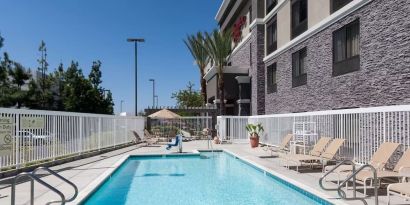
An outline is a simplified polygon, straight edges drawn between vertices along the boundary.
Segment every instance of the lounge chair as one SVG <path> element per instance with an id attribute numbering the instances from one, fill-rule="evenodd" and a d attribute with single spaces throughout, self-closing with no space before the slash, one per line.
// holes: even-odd
<path id="1" fill-rule="evenodd" d="M 132 131 L 133 134 L 135 138 L 134 142 L 137 144 L 145 142 L 145 140 L 142 140 L 142 139 L 136 131 Z"/>
<path id="2" fill-rule="evenodd" d="M 325 149 L 327 144 L 331 141 L 331 138 L 327 137 L 321 137 L 314 146 L 312 150 L 310 151 L 309 155 L 312 156 L 320 157 L 320 156 Z M 292 159 L 295 158 L 306 156 L 307 155 L 297 154 L 287 154 L 279 156 L 287 162 L 286 167 L 290 168 L 289 167 L 289 162 L 292 162 Z M 297 165 L 297 169 L 298 171 L 298 167 Z"/>
<path id="3" fill-rule="evenodd" d="M 371 161 L 368 163 L 377 169 L 383 169 L 386 164 L 395 151 L 396 151 L 400 144 L 399 143 L 387 142 L 383 142 L 373 155 Z M 352 170 L 352 166 L 350 165 L 341 165 L 332 172 L 337 175 L 338 183 L 339 185 L 341 175 L 348 175 Z M 336 166 L 334 165 L 330 165 L 332 166 L 327 166 L 323 169 L 325 173 L 331 170 Z"/>
<path id="4" fill-rule="evenodd" d="M 150 134 L 148 130 L 145 129 L 144 132 L 145 141 L 146 141 L 148 145 L 157 144 L 158 142 L 158 138 Z"/>
<path id="5" fill-rule="evenodd" d="M 400 197 L 405 199 L 406 201 L 409 200 L 410 200 L 410 182 L 401 182 L 403 183 L 398 183 L 390 184 L 387 188 L 388 205 L 391 204 L 391 199 L 390 195 L 396 195 Z M 408 176 L 409 178 L 410 176 L 410 175 Z M 409 174 L 408 172 L 407 174 Z"/>
<path id="6" fill-rule="evenodd" d="M 406 176 L 403 176 L 407 169 L 407 172 L 410 171 L 410 149 L 408 149 L 402 156 L 395 166 L 393 170 L 376 169 L 377 171 L 377 175 L 378 181 L 384 178 L 398 178 L 399 181 L 401 177 L 402 178 Z M 368 181 L 372 182 L 373 176 L 373 172 L 369 170 L 363 170 L 356 175 L 356 181 L 364 185 L 364 193 L 366 196 L 367 182 Z"/>
<path id="7" fill-rule="evenodd" d="M 274 152 L 288 152 L 289 150 L 289 146 L 288 146 L 290 142 L 293 137 L 293 135 L 291 134 L 287 134 L 282 140 L 280 145 L 279 146 L 275 146 L 267 145 L 266 149 L 263 150 L 267 151 L 271 151 L 271 155 L 273 155 Z"/>
<path id="8" fill-rule="evenodd" d="M 194 140 L 194 139 L 190 133 L 190 132 L 184 130 L 180 130 L 180 132 L 183 136 L 183 140 L 186 141 L 190 141 Z"/>
<path id="9" fill-rule="evenodd" d="M 297 166 L 297 170 L 298 172 L 298 167 L 305 164 L 306 163 L 310 165 L 310 166 L 315 165 L 321 165 L 323 169 L 325 165 L 330 161 L 335 160 L 335 158 L 340 148 L 343 144 L 345 141 L 345 139 L 335 139 L 330 142 L 330 143 L 326 148 L 320 155 L 321 156 L 313 155 L 296 155 L 288 160 L 292 161 Z"/>

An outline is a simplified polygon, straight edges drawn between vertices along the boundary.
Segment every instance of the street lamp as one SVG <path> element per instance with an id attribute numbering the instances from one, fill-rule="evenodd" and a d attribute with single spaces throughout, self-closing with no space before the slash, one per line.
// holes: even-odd
<path id="1" fill-rule="evenodd" d="M 153 103 L 152 107 L 154 108 L 155 104 L 155 79 L 150 79 L 148 80 L 153 82 L 153 94 L 152 92 L 153 99 Z"/>
<path id="2" fill-rule="evenodd" d="M 124 100 L 121 100 L 120 103 L 120 113 L 122 113 Z"/>
<path id="3" fill-rule="evenodd" d="M 137 93 L 138 95 L 137 86 L 138 79 L 137 64 L 137 46 L 138 42 L 145 42 L 145 39 L 141 38 L 129 38 L 128 37 L 127 42 L 133 42 L 135 47 L 135 116 L 137 116 L 138 112 L 138 106 L 137 99 L 138 101 Z"/>
<path id="4" fill-rule="evenodd" d="M 156 109 L 158 106 L 158 95 L 153 96 L 155 97 L 156 101 Z"/>

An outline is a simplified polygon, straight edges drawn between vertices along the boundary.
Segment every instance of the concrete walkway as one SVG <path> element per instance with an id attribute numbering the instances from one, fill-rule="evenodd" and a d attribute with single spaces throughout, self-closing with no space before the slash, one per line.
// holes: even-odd
<path id="1" fill-rule="evenodd" d="M 135 146 L 125 148 L 100 155 L 56 166 L 51 168 L 77 185 L 80 193 L 86 189 L 95 180 L 106 172 L 114 169 L 114 165 L 123 157 L 132 154 L 143 154 L 147 153 L 154 154 L 172 153 L 165 149 L 163 145 L 146 146 L 145 147 Z M 318 181 L 322 173 L 301 173 L 287 169 L 281 166 L 277 158 L 260 158 L 260 156 L 269 156 L 270 153 L 265 151 L 261 148 L 251 149 L 248 144 L 225 144 L 223 145 L 213 145 L 214 149 L 224 149 L 235 154 L 243 159 L 254 163 L 269 171 L 274 172 L 294 180 L 299 183 L 316 192 L 326 195 L 328 199 L 334 200 L 348 204 L 364 204 L 359 201 L 345 201 L 338 199 L 337 192 L 325 192 L 319 188 Z M 40 184 L 36 183 L 35 194 L 35 204 L 42 205 L 54 200 L 59 200 L 59 197 Z M 4 179 L 0 181 L 0 205 L 6 205 L 11 204 L 11 200 L 10 196 L 11 190 L 10 185 L 12 179 Z M 63 190 L 64 194 L 69 198 L 74 193 L 71 187 L 60 180 L 52 176 L 46 176 L 41 178 L 59 190 Z M 17 187 L 17 204 L 29 204 L 30 195 L 29 188 L 29 183 L 20 183 Z M 184 143 L 184 151 L 201 150 L 208 150 L 207 141 L 195 141 Z M 394 197 L 393 204 L 409 204 L 398 198 Z M 379 199 L 381 204 L 387 204 L 387 197 L 382 195 Z M 369 204 L 374 204 L 374 199 L 370 198 L 367 200 Z M 329 183 L 328 186 L 336 186 L 332 183 Z"/>

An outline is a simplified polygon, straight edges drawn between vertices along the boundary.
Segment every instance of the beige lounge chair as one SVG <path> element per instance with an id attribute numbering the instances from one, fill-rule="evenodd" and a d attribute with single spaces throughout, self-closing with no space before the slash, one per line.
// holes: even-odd
<path id="1" fill-rule="evenodd" d="M 145 129 L 144 131 L 144 135 L 145 141 L 146 141 L 148 145 L 157 144 L 158 142 L 158 138 L 150 134 L 149 131 Z"/>
<path id="2" fill-rule="evenodd" d="M 136 131 L 132 131 L 133 134 L 135 138 L 135 141 L 133 141 L 137 144 L 145 142 L 145 140 L 142 140 L 142 139 Z"/>
<path id="3" fill-rule="evenodd" d="M 410 200 L 410 182 L 404 182 L 402 183 L 398 183 L 390 184 L 387 188 L 388 205 L 391 204 L 391 195 L 396 195 L 400 197 L 405 199 L 406 201 Z"/>
<path id="4" fill-rule="evenodd" d="M 267 145 L 267 148 L 263 150 L 267 151 L 271 151 L 271 155 L 273 155 L 274 152 L 288 152 L 289 150 L 289 146 L 288 146 L 290 142 L 293 137 L 293 135 L 291 134 L 287 134 L 282 140 L 280 145 L 278 146 L 273 146 Z"/>
<path id="5" fill-rule="evenodd" d="M 345 139 L 335 139 L 330 142 L 330 143 L 326 148 L 320 155 L 321 156 L 313 155 L 296 155 L 288 160 L 292 161 L 297 166 L 297 170 L 298 172 L 298 167 L 305 164 L 306 163 L 310 165 L 322 165 L 323 169 L 325 164 L 326 165 L 329 161 L 334 160 L 340 148 L 343 144 L 345 141 Z"/>
<path id="6" fill-rule="evenodd" d="M 405 170 L 410 170 L 410 149 L 408 149 L 402 156 L 398 162 L 397 163 L 392 171 L 388 170 L 380 169 L 376 169 L 377 171 L 377 178 L 380 180 L 384 178 L 398 178 L 398 181 L 399 180 L 405 176 Z M 356 175 L 356 181 L 364 185 L 364 193 L 366 196 L 367 182 L 368 181 L 372 182 L 373 176 L 373 172 L 369 170 L 363 170 Z"/>
<path id="7" fill-rule="evenodd" d="M 323 137 L 319 139 L 319 140 L 314 146 L 312 150 L 310 151 L 309 155 L 311 156 L 320 157 L 320 156 L 325 149 L 327 144 L 331 141 L 331 138 L 327 137 Z M 297 154 L 286 154 L 286 155 L 279 156 L 286 161 L 286 167 L 290 168 L 289 167 L 289 162 L 292 162 L 292 159 L 295 158 L 306 156 L 307 155 Z M 297 168 L 298 170 L 298 165 Z"/>
<path id="8" fill-rule="evenodd" d="M 396 151 L 400 144 L 399 143 L 387 142 L 383 142 L 373 155 L 371 161 L 368 163 L 377 169 L 383 169 L 386 164 L 395 151 Z M 350 165 L 341 165 L 332 172 L 337 175 L 338 184 L 339 184 L 341 175 L 346 175 L 350 174 L 352 170 L 352 166 Z M 326 166 L 324 170 L 325 173 L 333 169 L 336 165 L 332 165 L 330 166 Z"/>

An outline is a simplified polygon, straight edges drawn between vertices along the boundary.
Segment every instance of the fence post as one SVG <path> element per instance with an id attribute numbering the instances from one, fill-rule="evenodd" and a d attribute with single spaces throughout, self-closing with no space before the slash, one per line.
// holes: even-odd
<path id="1" fill-rule="evenodd" d="M 127 141 L 128 136 L 127 138 L 128 134 L 128 118 L 126 118 L 125 121 L 125 128 L 124 137 L 124 141 L 121 143 L 126 143 Z"/>
<path id="2" fill-rule="evenodd" d="M 79 120 L 80 126 L 79 124 L 80 132 L 79 139 L 80 137 L 79 150 L 79 155 L 81 155 L 83 151 L 83 116 L 81 116 Z"/>
<path id="3" fill-rule="evenodd" d="M 386 142 L 386 112 L 383 112 L 383 142 Z"/>
<path id="4" fill-rule="evenodd" d="M 116 120 L 114 117 L 113 127 L 114 125 L 113 132 L 114 132 L 113 136 L 114 140 L 113 138 L 114 149 L 116 146 Z"/>
<path id="5" fill-rule="evenodd" d="M 98 120 L 98 149 L 100 152 L 101 146 L 101 117 L 99 117 Z"/>
<path id="6" fill-rule="evenodd" d="M 56 125 L 57 127 L 56 119 L 57 121 L 56 116 L 57 115 L 53 115 L 53 136 L 54 134 L 53 139 L 54 137 L 53 141 L 52 156 L 52 161 L 55 161 L 56 155 L 56 147 L 57 135 L 56 131 L 57 133 Z"/>
<path id="7" fill-rule="evenodd" d="M 16 150 L 15 156 L 16 154 L 16 169 L 19 169 L 20 167 L 20 137 L 20 114 L 16 114 L 16 137 L 17 135 L 16 140 L 16 148 L 15 152 Z"/>

